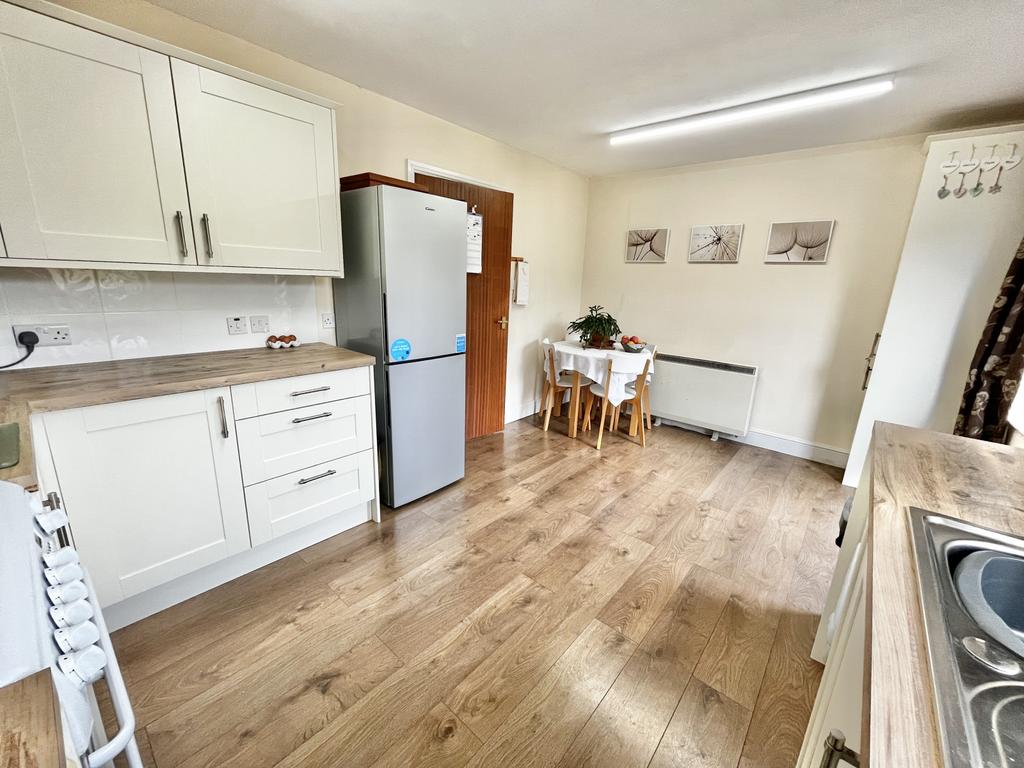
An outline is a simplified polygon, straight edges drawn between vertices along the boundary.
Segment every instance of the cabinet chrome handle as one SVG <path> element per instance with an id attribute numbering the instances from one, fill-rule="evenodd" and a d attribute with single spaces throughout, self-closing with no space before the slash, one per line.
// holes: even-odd
<path id="1" fill-rule="evenodd" d="M 179 210 L 175 214 L 175 220 L 180 243 L 181 258 L 188 258 L 189 255 L 185 228 L 183 212 Z"/>
<path id="2" fill-rule="evenodd" d="M 320 474 L 307 478 L 300 479 L 297 483 L 301 485 L 331 476 L 336 474 L 336 470 L 331 469 L 324 472 Z"/>
<path id="3" fill-rule="evenodd" d="M 860 755 L 846 746 L 846 740 L 844 734 L 839 729 L 832 729 L 824 742 L 825 749 L 821 761 L 820 768 L 837 768 L 840 762 L 844 762 L 859 768 L 860 764 Z"/>
<path id="4" fill-rule="evenodd" d="M 201 223 L 205 237 L 205 254 L 207 258 L 212 260 L 214 256 L 213 245 L 210 224 L 210 218 L 208 214 L 204 213 L 201 217 Z"/>
<path id="5" fill-rule="evenodd" d="M 332 412 L 324 412 L 319 414 L 303 417 L 299 417 L 292 419 L 292 424 L 298 424 L 318 419 L 329 417 L 333 415 Z"/>
<path id="6" fill-rule="evenodd" d="M 228 438 L 230 435 L 226 413 L 225 398 L 222 396 L 218 396 L 217 400 L 221 425 L 221 434 L 223 438 Z"/>
<path id="7" fill-rule="evenodd" d="M 291 394 L 292 397 L 294 397 L 328 391 L 332 388 L 329 386 L 323 386 L 316 388 L 293 392 Z"/>

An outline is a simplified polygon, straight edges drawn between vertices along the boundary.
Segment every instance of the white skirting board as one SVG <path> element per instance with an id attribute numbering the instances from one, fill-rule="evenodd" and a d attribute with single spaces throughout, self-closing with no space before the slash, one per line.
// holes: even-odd
<path id="1" fill-rule="evenodd" d="M 740 443 L 754 446 L 840 468 L 845 468 L 848 457 L 847 451 L 769 432 L 751 430 L 746 436 L 742 437 L 721 434 L 721 437 Z M 659 423 L 711 435 L 711 431 L 686 424 L 661 419 Z"/>
<path id="2" fill-rule="evenodd" d="M 236 555 L 164 584 L 103 608 L 103 613 L 109 628 L 112 632 L 193 597 L 363 523 L 373 521 L 373 502 L 368 502 Z"/>

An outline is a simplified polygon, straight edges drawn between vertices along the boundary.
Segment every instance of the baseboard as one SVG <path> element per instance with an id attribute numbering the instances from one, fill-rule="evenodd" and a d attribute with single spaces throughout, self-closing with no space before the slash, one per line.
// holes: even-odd
<path id="1" fill-rule="evenodd" d="M 754 446 L 840 468 L 845 468 L 849 454 L 837 448 L 765 431 L 752 430 L 744 437 L 721 434 L 723 438 L 740 443 Z M 664 419 L 660 422 L 710 435 L 710 430 Z"/>

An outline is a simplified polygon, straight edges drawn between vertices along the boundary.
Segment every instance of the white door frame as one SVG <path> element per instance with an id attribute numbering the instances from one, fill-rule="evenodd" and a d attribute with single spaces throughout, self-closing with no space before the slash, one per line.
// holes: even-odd
<path id="1" fill-rule="evenodd" d="M 499 185 L 460 173 L 410 159 L 407 159 L 407 180 L 415 183 L 415 174 L 419 173 L 449 180 L 466 183 L 499 191 L 513 193 L 513 191 Z"/>

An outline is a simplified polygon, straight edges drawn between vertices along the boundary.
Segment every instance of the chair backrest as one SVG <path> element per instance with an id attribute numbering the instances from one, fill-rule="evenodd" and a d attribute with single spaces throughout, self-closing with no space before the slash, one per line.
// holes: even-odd
<path id="1" fill-rule="evenodd" d="M 648 375 L 650 370 L 651 358 L 646 358 L 643 370 L 641 374 L 639 374 L 635 382 L 635 390 L 638 397 L 643 394 L 648 385 Z"/>
<path id="2" fill-rule="evenodd" d="M 551 346 L 551 341 L 547 336 L 538 341 L 539 360 L 543 363 L 546 361 L 548 348 Z"/>

